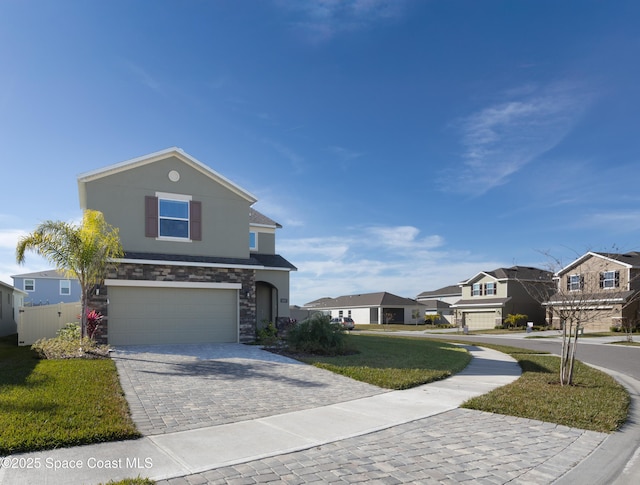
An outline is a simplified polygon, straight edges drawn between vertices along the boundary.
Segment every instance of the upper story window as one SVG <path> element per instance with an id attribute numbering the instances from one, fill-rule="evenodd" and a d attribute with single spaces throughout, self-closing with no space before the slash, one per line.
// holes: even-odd
<path id="1" fill-rule="evenodd" d="M 145 236 L 163 239 L 191 241 L 202 239 L 202 210 L 200 201 L 193 201 L 191 196 L 178 194 L 156 193 L 156 196 L 145 196 Z"/>
<path id="2" fill-rule="evenodd" d="M 606 271 L 601 273 L 600 274 L 600 288 L 619 288 L 620 284 L 620 276 L 619 271 Z"/>
<path id="3" fill-rule="evenodd" d="M 71 281 L 69 280 L 60 280 L 60 295 L 70 295 L 71 293 Z"/>
<path id="4" fill-rule="evenodd" d="M 250 250 L 257 250 L 258 248 L 257 233 L 254 231 L 250 231 L 249 236 L 249 246 Z"/>
<path id="5" fill-rule="evenodd" d="M 483 294 L 482 291 L 482 284 L 480 283 L 474 283 L 472 286 L 471 296 L 480 296 Z"/>
<path id="6" fill-rule="evenodd" d="M 189 201 L 167 199 L 159 198 L 159 237 L 171 237 L 188 239 L 190 234 L 189 227 Z"/>
<path id="7" fill-rule="evenodd" d="M 24 282 L 24 291 L 31 292 L 35 291 L 35 280 L 33 279 L 25 279 Z"/>
<path id="8" fill-rule="evenodd" d="M 584 286 L 584 280 L 583 276 L 579 274 L 569 275 L 567 278 L 567 290 L 571 291 L 575 291 L 582 290 Z"/>
<path id="9" fill-rule="evenodd" d="M 485 286 L 485 295 L 496 295 L 497 293 L 497 284 L 494 282 L 490 283 L 486 283 Z"/>

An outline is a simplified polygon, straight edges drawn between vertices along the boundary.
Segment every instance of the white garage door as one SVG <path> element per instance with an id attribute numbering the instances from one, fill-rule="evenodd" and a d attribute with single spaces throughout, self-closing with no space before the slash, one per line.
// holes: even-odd
<path id="1" fill-rule="evenodd" d="M 142 344 L 238 342 L 237 305 L 237 290 L 225 289 L 137 287 L 114 286 L 108 288 L 109 301 L 108 314 L 108 342 L 115 345 Z"/>
<path id="2" fill-rule="evenodd" d="M 467 326 L 470 330 L 493 329 L 496 323 L 495 312 L 491 311 L 492 312 L 470 312 L 465 314 L 465 321 Z"/>

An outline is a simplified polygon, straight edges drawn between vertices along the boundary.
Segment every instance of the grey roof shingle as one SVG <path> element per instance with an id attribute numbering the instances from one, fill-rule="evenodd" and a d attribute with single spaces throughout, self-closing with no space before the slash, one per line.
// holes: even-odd
<path id="1" fill-rule="evenodd" d="M 415 300 L 394 295 L 387 292 L 378 292 L 376 293 L 349 295 L 342 296 L 335 298 L 323 298 L 306 304 L 305 307 L 322 308 L 375 307 L 378 306 L 415 306 L 421 304 Z"/>
<path id="2" fill-rule="evenodd" d="M 271 226 L 278 228 L 282 228 L 282 226 L 278 223 L 253 208 L 249 208 L 249 223 Z"/>
<path id="3" fill-rule="evenodd" d="M 462 294 L 462 288 L 458 285 L 451 285 L 436 290 L 423 292 L 418 295 L 418 298 L 437 297 L 441 297 L 446 295 L 455 296 Z"/>
<path id="4" fill-rule="evenodd" d="M 614 253 L 594 252 L 594 253 L 623 263 L 628 264 L 634 267 L 640 267 L 640 252 L 634 251 L 633 252 L 623 253 Z"/>
<path id="5" fill-rule="evenodd" d="M 258 266 L 273 268 L 285 268 L 296 271 L 297 268 L 280 255 L 259 254 L 255 253 L 249 258 L 231 258 L 183 255 L 133 252 L 125 252 L 124 259 L 180 262 L 199 263 Z"/>

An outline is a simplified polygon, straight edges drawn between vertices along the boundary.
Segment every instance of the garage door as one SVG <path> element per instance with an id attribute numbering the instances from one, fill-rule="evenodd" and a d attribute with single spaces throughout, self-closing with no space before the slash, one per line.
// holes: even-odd
<path id="1" fill-rule="evenodd" d="M 237 290 L 224 289 L 194 288 L 119 287 L 108 287 L 109 300 L 108 315 L 108 339 L 110 344 L 118 345 L 139 344 L 238 342 L 237 307 Z"/>
<path id="2" fill-rule="evenodd" d="M 491 311 L 492 312 L 476 312 L 472 313 L 470 312 L 465 314 L 465 320 L 466 324 L 470 330 L 493 329 L 495 326 L 496 321 L 495 316 L 495 312 Z"/>

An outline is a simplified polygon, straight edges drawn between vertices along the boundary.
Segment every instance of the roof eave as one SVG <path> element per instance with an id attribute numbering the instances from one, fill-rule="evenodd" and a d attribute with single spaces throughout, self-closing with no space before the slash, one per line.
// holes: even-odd
<path id="1" fill-rule="evenodd" d="M 243 198 L 251 204 L 255 203 L 258 199 L 252 194 L 234 183 L 205 164 L 185 152 L 181 148 L 175 147 L 171 147 L 163 150 L 114 164 L 98 169 L 82 173 L 77 176 L 78 184 L 80 205 L 83 210 L 86 208 L 86 183 L 99 179 L 103 177 L 152 163 L 170 156 L 176 157 Z"/>

